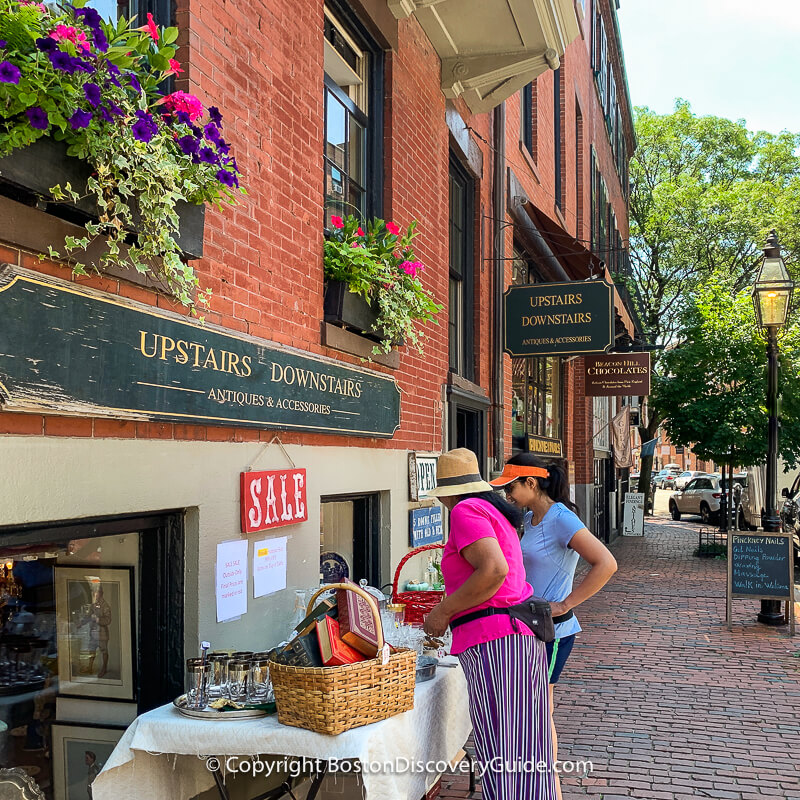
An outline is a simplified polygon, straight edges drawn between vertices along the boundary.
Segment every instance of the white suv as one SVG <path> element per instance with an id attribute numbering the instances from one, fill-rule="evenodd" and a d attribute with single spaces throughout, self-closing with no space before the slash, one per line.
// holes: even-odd
<path id="1" fill-rule="evenodd" d="M 684 490 L 690 481 L 697 477 L 707 475 L 708 473 L 701 471 L 684 471 L 674 480 L 674 488 L 677 490 Z"/>
<path id="2" fill-rule="evenodd" d="M 669 500 L 669 510 L 673 520 L 679 521 L 682 514 L 691 514 L 700 515 L 704 524 L 708 524 L 719 511 L 723 494 L 720 484 L 721 480 L 720 475 L 706 474 L 692 479 L 683 490 L 676 491 Z M 746 484 L 746 476 L 734 475 L 734 483 Z"/>

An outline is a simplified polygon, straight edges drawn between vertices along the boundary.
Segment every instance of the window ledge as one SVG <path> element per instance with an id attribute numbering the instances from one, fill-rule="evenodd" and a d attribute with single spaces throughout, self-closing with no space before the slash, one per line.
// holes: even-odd
<path id="1" fill-rule="evenodd" d="M 521 139 L 519 142 L 519 148 L 522 155 L 529 167 L 537 183 L 541 185 L 541 181 L 538 169 L 532 155 Z"/>
<path id="2" fill-rule="evenodd" d="M 384 353 L 374 354 L 372 351 L 375 344 L 374 340 L 357 334 L 326 322 L 322 322 L 322 345 L 365 359 L 370 359 L 374 362 L 393 369 L 398 369 L 400 361 L 399 353 L 395 348 L 388 354 Z"/>

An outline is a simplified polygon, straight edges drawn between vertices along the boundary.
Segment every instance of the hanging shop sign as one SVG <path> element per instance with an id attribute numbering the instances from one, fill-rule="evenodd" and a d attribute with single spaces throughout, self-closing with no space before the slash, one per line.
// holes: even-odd
<path id="1" fill-rule="evenodd" d="M 555 457 L 560 458 L 563 454 L 562 444 L 561 440 L 537 436 L 529 434 L 527 436 L 527 450 L 532 453 L 546 457 Z"/>
<path id="2" fill-rule="evenodd" d="M 414 509 L 409 512 L 410 530 L 409 543 L 411 547 L 418 547 L 424 545 L 443 542 L 442 510 L 440 505 L 424 508 Z"/>
<path id="3" fill-rule="evenodd" d="M 436 488 L 436 475 L 437 457 L 421 456 L 414 452 L 409 452 L 409 500 L 416 501 L 427 498 L 430 490 Z"/>
<path id="4" fill-rule="evenodd" d="M 588 356 L 584 359 L 585 379 L 585 396 L 645 396 L 650 394 L 650 353 L 630 353 L 628 354 L 611 354 L 596 356 Z"/>
<path id="5" fill-rule="evenodd" d="M 577 355 L 607 351 L 614 341 L 613 287 L 604 281 L 544 283 L 510 287 L 504 294 L 504 351 L 515 357 L 550 355 Z"/>
<path id="6" fill-rule="evenodd" d="M 400 392 L 395 380 L 376 373 L 274 347 L 259 339 L 224 332 L 219 328 L 61 281 L 44 280 L 34 272 L 0 268 L 0 400 L 6 409 L 45 410 L 148 420 L 165 420 L 188 423 L 314 431 L 325 433 L 390 438 L 400 424 Z"/>
<path id="7" fill-rule="evenodd" d="M 306 494 L 306 469 L 290 469 L 273 471 L 247 472 L 241 473 L 241 532 L 250 533 L 280 527 L 306 521 L 308 517 Z"/>

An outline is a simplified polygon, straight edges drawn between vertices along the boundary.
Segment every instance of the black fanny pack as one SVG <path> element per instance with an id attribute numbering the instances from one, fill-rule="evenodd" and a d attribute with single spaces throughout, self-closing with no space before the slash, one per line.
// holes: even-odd
<path id="1" fill-rule="evenodd" d="M 564 614 L 553 618 L 550 603 L 542 598 L 531 595 L 526 601 L 509 607 L 501 608 L 490 607 L 466 614 L 450 621 L 450 629 L 454 628 L 477 619 L 498 615 L 506 615 L 511 617 L 513 629 L 519 633 L 518 623 L 522 622 L 541 640 L 547 643 L 555 639 L 554 625 L 566 621 L 575 616 L 571 610 Z"/>

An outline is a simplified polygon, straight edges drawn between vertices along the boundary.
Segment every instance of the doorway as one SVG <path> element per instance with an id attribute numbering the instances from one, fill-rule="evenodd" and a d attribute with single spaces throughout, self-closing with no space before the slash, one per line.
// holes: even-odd
<path id="1" fill-rule="evenodd" d="M 370 586 L 381 587 L 380 494 L 374 493 L 364 495 L 329 496 L 321 498 L 320 533 L 320 572 L 324 583 L 338 582 L 344 577 L 357 583 L 363 577 Z"/>

